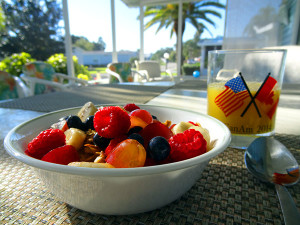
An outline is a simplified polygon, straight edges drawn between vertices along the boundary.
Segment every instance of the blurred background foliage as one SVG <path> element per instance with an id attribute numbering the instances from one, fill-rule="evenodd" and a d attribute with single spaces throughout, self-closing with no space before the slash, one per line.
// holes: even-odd
<path id="1" fill-rule="evenodd" d="M 57 1 L 42 0 L 38 1 L 26 0 L 0 0 L 0 6 L 2 9 L 2 18 L 0 15 L 0 23 L 3 30 L 0 33 L 0 58 L 6 57 L 11 55 L 14 53 L 27 52 L 34 58 L 38 60 L 45 60 L 53 54 L 56 53 L 61 53 L 65 51 L 64 46 L 64 42 L 62 32 L 63 28 L 59 26 L 59 23 L 62 19 L 62 15 L 61 4 Z"/>
<path id="2" fill-rule="evenodd" d="M 28 53 L 23 52 L 21 53 L 15 53 L 10 56 L 4 58 L 0 63 L 0 70 L 6 71 L 7 72 L 13 75 L 19 76 L 22 72 L 23 67 L 26 63 L 34 61 L 38 61 L 36 59 L 32 58 L 30 54 Z M 46 62 L 53 66 L 56 72 L 58 73 L 62 73 L 67 74 L 67 58 L 65 55 L 61 53 L 57 53 L 49 57 L 45 62 Z M 73 56 L 73 61 L 75 70 L 75 74 L 78 78 L 79 74 L 81 78 L 86 78 L 90 79 L 90 72 L 89 72 L 87 67 L 79 64 L 76 56 Z M 84 75 L 86 76 L 81 76 Z"/>
<path id="3" fill-rule="evenodd" d="M 62 6 L 60 1 L 56 0 L 40 0 L 36 1 L 28 0 L 0 0 L 0 69 L 8 72 L 14 75 L 20 75 L 24 64 L 30 61 L 45 61 L 49 63 L 55 68 L 56 72 L 67 73 L 66 58 L 64 54 L 65 50 L 63 30 L 59 23 L 62 19 Z M 100 36 L 97 42 L 91 42 L 85 37 L 72 35 L 72 39 L 73 47 L 79 47 L 87 51 L 105 51 L 106 44 Z M 201 50 L 197 43 L 200 37 L 200 32 L 199 35 L 193 39 L 183 43 L 182 54 L 185 62 L 193 62 L 195 57 L 199 57 Z M 176 46 L 163 48 L 150 55 L 147 59 L 159 61 L 163 64 L 170 62 L 176 62 Z M 89 71 L 87 67 L 79 64 L 77 58 L 73 57 L 76 77 L 81 74 L 90 77 Z M 134 67 L 134 60 L 138 60 L 138 57 L 133 57 L 130 61 Z M 168 62 L 164 57 L 165 52 L 169 54 Z M 189 65 L 183 65 L 183 67 L 192 67 Z M 196 63 L 194 67 L 200 67 Z"/>
<path id="4" fill-rule="evenodd" d="M 53 66 L 56 72 L 61 73 L 67 74 L 67 58 L 64 54 L 60 53 L 56 54 L 55 54 L 49 57 L 46 62 Z M 90 78 L 90 74 L 88 70 L 88 67 L 80 64 L 79 65 L 78 60 L 76 56 L 73 56 L 73 62 L 75 71 L 75 75 L 78 77 L 78 75 L 86 75 Z"/>
<path id="5" fill-rule="evenodd" d="M 15 53 L 10 56 L 4 58 L 0 63 L 0 70 L 6 71 L 7 72 L 13 75 L 18 76 L 22 73 L 23 66 L 27 63 L 32 61 L 36 61 L 35 59 L 31 57 L 32 56 L 28 53 L 22 52 L 20 53 Z"/>

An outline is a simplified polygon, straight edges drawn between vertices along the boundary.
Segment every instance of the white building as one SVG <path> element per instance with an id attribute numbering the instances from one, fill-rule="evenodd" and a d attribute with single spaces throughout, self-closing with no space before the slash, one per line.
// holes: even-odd
<path id="1" fill-rule="evenodd" d="M 79 64 L 81 64 L 87 66 L 95 66 L 106 65 L 112 62 L 112 52 L 96 51 L 86 51 L 78 47 L 74 47 L 76 48 L 73 48 L 73 55 L 75 55 L 78 59 Z M 128 51 L 122 51 L 118 52 L 118 62 L 129 62 L 131 57 L 138 57 L 138 52 Z"/>
<path id="2" fill-rule="evenodd" d="M 202 47 L 201 48 L 201 56 L 200 67 L 200 71 L 201 75 L 206 75 L 207 73 L 207 68 L 205 67 L 205 63 L 208 56 L 208 51 L 213 50 L 218 50 L 222 49 L 223 39 L 222 37 L 216 37 L 218 38 L 210 39 L 202 39 L 198 42 L 198 46 Z"/>

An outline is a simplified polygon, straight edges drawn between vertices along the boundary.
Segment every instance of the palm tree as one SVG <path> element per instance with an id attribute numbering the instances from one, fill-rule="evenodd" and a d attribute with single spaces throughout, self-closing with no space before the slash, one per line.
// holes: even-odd
<path id="1" fill-rule="evenodd" d="M 0 31 L 3 31 L 5 27 L 5 22 L 4 24 L 5 20 L 4 14 L 1 7 L 0 5 L 0 7 Z"/>
<path id="2" fill-rule="evenodd" d="M 212 15 L 221 18 L 221 14 L 216 11 L 211 9 L 212 7 L 223 9 L 226 7 L 217 1 L 207 0 L 209 1 L 203 0 L 204 1 L 195 2 L 183 3 L 182 8 L 182 32 L 181 36 L 182 38 L 185 28 L 185 23 L 188 22 L 192 24 L 195 28 L 196 32 L 199 36 L 206 30 L 211 34 L 211 33 L 205 24 L 210 24 L 215 26 L 214 21 L 207 16 Z M 154 17 L 150 21 L 146 23 L 145 28 L 146 29 L 152 26 L 152 25 L 159 24 L 158 28 L 156 33 L 160 31 L 164 26 L 166 29 L 170 26 L 172 26 L 170 38 L 175 32 L 177 39 L 177 45 L 182 39 L 178 41 L 178 16 L 179 4 L 168 4 L 161 6 L 147 6 L 144 13 L 144 17 L 150 16 Z M 182 52 L 181 54 L 181 65 L 182 63 Z"/>

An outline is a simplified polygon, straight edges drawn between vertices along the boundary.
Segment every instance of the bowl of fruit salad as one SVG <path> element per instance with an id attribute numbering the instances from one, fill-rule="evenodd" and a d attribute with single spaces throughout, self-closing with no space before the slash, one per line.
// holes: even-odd
<path id="1" fill-rule="evenodd" d="M 160 208 L 176 200 L 190 189 L 201 176 L 203 171 L 211 159 L 224 151 L 230 142 L 231 136 L 227 127 L 221 122 L 207 115 L 181 109 L 149 105 L 124 104 L 95 106 L 92 102 L 88 102 L 83 107 L 71 108 L 48 113 L 21 124 L 10 131 L 3 142 L 8 153 L 18 160 L 31 166 L 47 188 L 60 200 L 74 207 L 90 212 L 111 215 L 120 215 L 140 213 Z"/>

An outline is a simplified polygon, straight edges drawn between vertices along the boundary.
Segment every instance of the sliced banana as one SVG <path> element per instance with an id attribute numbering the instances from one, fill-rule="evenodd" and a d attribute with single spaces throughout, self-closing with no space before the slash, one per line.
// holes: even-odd
<path id="1" fill-rule="evenodd" d="M 95 106 L 92 102 L 87 102 L 79 111 L 77 115 L 78 115 L 78 117 L 83 121 L 81 122 L 85 122 L 88 117 L 93 115 L 97 112 L 97 108 Z"/>
<path id="2" fill-rule="evenodd" d="M 112 164 L 107 163 L 103 163 L 87 162 L 72 162 L 67 165 L 71 166 L 82 167 L 97 168 L 116 168 L 111 165 Z"/>
<path id="3" fill-rule="evenodd" d="M 75 128 L 71 128 L 67 130 L 64 133 L 66 137 L 66 143 L 67 145 L 71 145 L 77 150 L 79 150 L 83 145 L 84 141 L 86 137 L 86 136 L 85 132 L 79 129 Z"/>
<path id="4" fill-rule="evenodd" d="M 207 146 L 207 151 L 209 150 L 210 146 L 210 136 L 209 131 L 205 128 L 198 126 L 193 126 L 189 127 L 189 129 L 193 129 L 198 131 L 202 134 L 204 139 L 206 140 Z"/>
<path id="5" fill-rule="evenodd" d="M 207 148 L 207 151 L 209 151 L 214 148 L 217 142 L 217 139 L 213 140 L 212 140 Z"/>
<path id="6" fill-rule="evenodd" d="M 188 122 L 181 122 L 177 124 L 172 128 L 172 131 L 174 135 L 180 133 L 181 133 L 193 126 L 194 126 L 194 125 Z"/>

